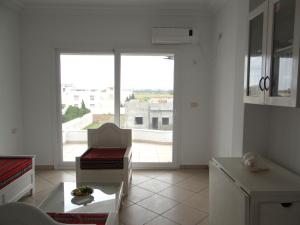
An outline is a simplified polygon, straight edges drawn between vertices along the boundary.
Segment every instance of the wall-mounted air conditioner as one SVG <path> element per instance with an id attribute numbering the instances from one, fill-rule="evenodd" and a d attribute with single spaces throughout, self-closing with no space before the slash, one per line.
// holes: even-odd
<path id="1" fill-rule="evenodd" d="M 174 28 L 158 27 L 154 27 L 156 28 L 152 28 L 152 43 L 155 44 L 186 44 L 193 43 L 195 39 L 195 34 L 194 29 L 190 28 Z"/>

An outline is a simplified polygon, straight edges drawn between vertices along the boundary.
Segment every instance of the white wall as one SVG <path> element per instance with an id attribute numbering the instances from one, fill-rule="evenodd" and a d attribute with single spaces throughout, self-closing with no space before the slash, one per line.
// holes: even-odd
<path id="1" fill-rule="evenodd" d="M 269 115 L 270 120 L 269 122 L 268 143 L 268 157 L 288 168 L 300 174 L 300 109 L 279 107 L 271 107 Z"/>
<path id="2" fill-rule="evenodd" d="M 244 127 L 244 136 L 243 149 L 244 153 L 251 151 L 252 152 L 256 152 L 267 157 L 268 153 L 269 143 L 269 138 L 268 134 L 270 129 L 270 107 L 266 106 L 249 104 L 245 104 Z"/>
<path id="3" fill-rule="evenodd" d="M 245 52 L 247 30 L 246 25 L 247 16 L 245 17 L 247 10 L 247 1 L 230 0 L 215 16 L 214 22 L 213 41 L 213 58 L 212 73 L 213 85 L 212 94 L 213 96 L 211 122 L 212 120 L 211 137 L 211 152 L 212 156 L 239 156 L 242 154 L 243 116 L 243 79 L 244 73 L 243 60 Z"/>
<path id="4" fill-rule="evenodd" d="M 106 49 L 118 48 L 145 49 L 162 49 L 167 47 L 151 45 L 151 27 L 158 26 L 191 26 L 199 29 L 199 41 L 197 45 L 173 46 L 178 51 L 177 64 L 177 80 L 178 102 L 176 115 L 179 122 L 179 152 L 180 164 L 207 164 L 209 155 L 209 135 L 207 131 L 210 124 L 207 118 L 210 112 L 209 105 L 211 101 L 210 55 L 211 51 L 211 17 L 148 15 L 143 13 L 128 15 L 103 15 L 93 12 L 89 14 L 76 12 L 62 14 L 58 12 L 54 13 L 48 11 L 46 14 L 40 13 L 23 13 L 22 18 L 22 65 L 24 113 L 24 127 L 26 131 L 24 138 L 26 153 L 37 154 L 37 164 L 52 165 L 55 160 L 55 152 L 57 148 L 57 112 L 55 63 L 54 48 L 61 47 L 61 48 L 74 47 L 93 49 L 93 48 Z M 196 108 L 190 107 L 190 102 L 197 102 L 200 106 Z"/>
<path id="5" fill-rule="evenodd" d="M 22 135 L 22 105 L 20 91 L 21 91 L 20 80 L 20 55 L 19 32 L 19 18 L 18 13 L 1 5 L 0 2 L 0 155 L 13 154 L 23 154 Z"/>
<path id="6" fill-rule="evenodd" d="M 245 109 L 244 151 L 256 151 L 287 168 L 300 174 L 300 109 L 284 107 L 270 106 L 248 105 Z"/>

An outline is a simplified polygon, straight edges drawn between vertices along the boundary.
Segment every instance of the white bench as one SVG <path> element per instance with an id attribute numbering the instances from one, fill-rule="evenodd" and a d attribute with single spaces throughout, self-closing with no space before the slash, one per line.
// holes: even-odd
<path id="1" fill-rule="evenodd" d="M 32 158 L 32 168 L 28 171 L 7 185 L 0 190 L 0 205 L 11 202 L 13 202 L 17 201 L 27 194 L 29 193 L 33 195 L 35 191 L 35 156 L 22 155 L 14 156 L 0 156 L 1 157 L 22 158 Z"/>

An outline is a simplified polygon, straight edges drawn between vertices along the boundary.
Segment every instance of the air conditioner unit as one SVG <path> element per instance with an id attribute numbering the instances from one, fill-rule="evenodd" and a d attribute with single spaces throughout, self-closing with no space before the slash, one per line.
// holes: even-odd
<path id="1" fill-rule="evenodd" d="M 187 44 L 191 43 L 195 40 L 195 36 L 194 31 L 192 28 L 172 28 L 158 27 L 154 27 L 156 28 L 152 28 L 152 43 L 155 44 Z"/>

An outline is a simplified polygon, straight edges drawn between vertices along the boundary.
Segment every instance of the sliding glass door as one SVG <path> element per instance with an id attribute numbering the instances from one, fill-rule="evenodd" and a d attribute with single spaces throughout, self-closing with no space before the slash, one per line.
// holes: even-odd
<path id="1" fill-rule="evenodd" d="M 80 156 L 87 148 L 87 129 L 97 128 L 106 122 L 114 122 L 114 54 L 68 54 L 60 53 L 60 69 L 61 103 L 61 119 L 62 149 L 61 160 L 63 163 L 68 162 L 74 162 L 76 156 Z"/>
<path id="2" fill-rule="evenodd" d="M 173 129 L 173 102 L 174 72 L 174 55 L 144 54 L 121 54 L 121 103 L 120 107 L 121 117 L 121 127 L 132 129 L 132 135 L 133 143 L 132 147 L 133 153 L 133 163 L 172 163 Z"/>
<path id="3" fill-rule="evenodd" d="M 173 113 L 174 101 L 174 54 L 126 54 L 112 53 L 108 54 L 100 53 L 68 53 L 60 52 L 58 56 L 59 68 L 60 115 L 61 125 L 59 131 L 61 150 L 58 157 L 58 166 L 65 167 L 74 167 L 75 156 L 80 156 L 87 148 L 87 129 L 94 129 L 100 127 L 103 123 L 112 122 L 121 127 L 132 129 L 133 136 L 133 161 L 135 165 L 160 165 L 164 164 L 171 165 L 174 161 L 173 146 L 173 137 L 174 117 Z"/>

